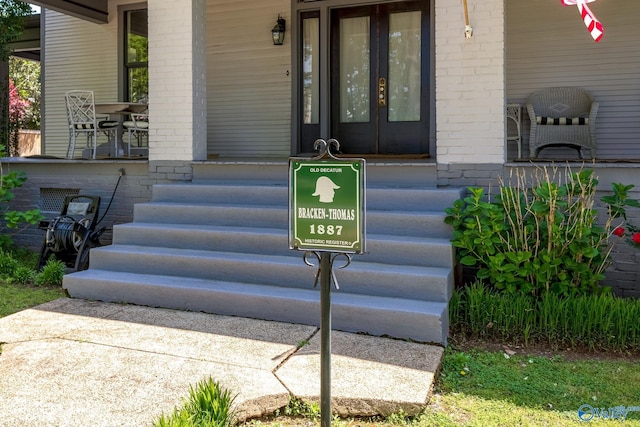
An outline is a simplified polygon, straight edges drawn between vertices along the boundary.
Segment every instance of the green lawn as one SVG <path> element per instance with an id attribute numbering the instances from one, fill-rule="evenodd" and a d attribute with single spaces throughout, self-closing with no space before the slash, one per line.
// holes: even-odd
<path id="1" fill-rule="evenodd" d="M 571 426 L 586 425 L 578 417 L 578 409 L 582 406 L 585 420 L 594 414 L 588 424 L 600 425 L 623 422 L 619 420 L 599 418 L 594 411 L 622 406 L 626 408 L 637 406 L 640 411 L 640 364 L 637 359 L 625 360 L 621 358 L 600 361 L 583 354 L 579 360 L 568 360 L 561 356 L 544 357 L 509 354 L 499 351 L 486 351 L 473 349 L 462 351 L 449 347 L 446 351 L 441 373 L 431 402 L 423 413 L 416 417 L 409 418 L 397 415 L 382 419 L 334 420 L 333 425 L 346 427 L 407 425 L 419 427 L 436 426 L 466 426 L 470 427 L 501 426 Z M 303 417 L 282 417 L 251 421 L 246 425 L 259 426 L 288 426 L 319 425 L 318 420 Z M 629 412 L 623 425 L 640 427 L 640 412 Z"/>
<path id="2" fill-rule="evenodd" d="M 443 415 L 455 425 L 471 426 L 492 425 L 512 425 L 549 426 L 583 424 L 578 418 L 578 409 L 584 404 L 583 410 L 587 413 L 622 406 L 626 408 L 636 406 L 640 409 L 640 365 L 637 360 L 625 360 L 621 358 L 602 360 L 591 359 L 587 356 L 581 356 L 579 360 L 568 360 L 558 355 L 550 357 L 512 355 L 502 352 L 471 350 L 465 352 L 447 349 L 436 397 L 426 414 Z M 640 412 L 628 412 L 625 425 L 640 426 Z M 594 415 L 591 421 L 613 422 Z M 590 418 L 586 413 L 583 419 Z"/>
<path id="3" fill-rule="evenodd" d="M 59 287 L 44 287 L 24 286 L 16 284 L 0 283 L 0 318 L 22 310 L 31 307 L 65 296 L 65 291 Z"/>

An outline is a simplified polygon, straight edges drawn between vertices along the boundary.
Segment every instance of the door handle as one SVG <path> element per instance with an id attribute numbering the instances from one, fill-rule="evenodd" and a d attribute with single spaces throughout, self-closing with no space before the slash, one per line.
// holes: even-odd
<path id="1" fill-rule="evenodd" d="M 378 104 L 381 108 L 386 106 L 386 79 L 384 78 L 379 78 L 378 85 Z"/>

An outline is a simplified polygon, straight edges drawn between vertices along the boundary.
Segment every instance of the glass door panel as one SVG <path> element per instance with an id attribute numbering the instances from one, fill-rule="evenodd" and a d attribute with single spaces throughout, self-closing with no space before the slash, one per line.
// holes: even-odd
<path id="1" fill-rule="evenodd" d="M 302 61 L 303 103 L 302 113 L 304 124 L 319 124 L 319 21 L 318 17 L 304 19 L 302 25 L 303 34 L 302 47 Z"/>
<path id="2" fill-rule="evenodd" d="M 320 137 L 321 109 L 321 66 L 320 61 L 321 57 L 320 50 L 321 45 L 320 34 L 320 17 L 317 11 L 301 13 L 300 31 L 301 37 L 300 43 L 298 77 L 300 95 L 298 101 L 298 109 L 300 113 L 299 130 L 298 153 L 303 153 L 312 154 L 314 141 Z"/>
<path id="3" fill-rule="evenodd" d="M 340 121 L 346 123 L 369 122 L 370 118 L 370 37 L 370 19 L 367 15 L 363 17 L 345 18 L 340 20 Z"/>
<path id="4" fill-rule="evenodd" d="M 389 17 L 388 64 L 388 107 L 387 116 L 389 122 L 420 121 L 421 71 L 421 11 L 412 11 L 411 12 L 391 13 Z"/>

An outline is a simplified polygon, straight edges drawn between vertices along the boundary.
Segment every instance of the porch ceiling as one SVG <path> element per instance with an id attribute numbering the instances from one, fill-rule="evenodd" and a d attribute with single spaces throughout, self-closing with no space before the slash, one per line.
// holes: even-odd
<path id="1" fill-rule="evenodd" d="M 24 25 L 24 31 L 19 39 L 9 44 L 14 56 L 36 61 L 40 61 L 40 14 L 35 14 L 26 18 Z"/>
<path id="2" fill-rule="evenodd" d="M 108 0 L 28 0 L 28 2 L 42 7 L 92 22 L 101 24 L 108 22 Z"/>

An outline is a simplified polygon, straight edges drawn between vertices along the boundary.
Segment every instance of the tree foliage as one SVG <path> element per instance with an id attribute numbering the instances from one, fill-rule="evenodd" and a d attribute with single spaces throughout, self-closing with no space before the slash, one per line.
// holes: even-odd
<path id="1" fill-rule="evenodd" d="M 11 171 L 5 174 L 0 162 L 0 250 L 9 248 L 13 244 L 12 235 L 21 231 L 30 225 L 34 225 L 44 218 L 39 209 L 33 209 L 25 211 L 16 211 L 10 209 L 10 203 L 14 198 L 14 190 L 21 187 L 26 182 L 27 178 L 26 174 L 21 171 Z M 4 150 L 4 147 L 0 147 L 0 150 Z"/>
<path id="2" fill-rule="evenodd" d="M 10 47 L 10 43 L 18 39 L 21 35 L 24 29 L 24 18 L 31 14 L 31 8 L 29 4 L 16 0 L 0 0 L 0 145 L 6 148 L 9 144 L 9 104 L 8 77 L 6 72 L 5 65 L 11 55 L 12 51 Z"/>
<path id="3" fill-rule="evenodd" d="M 17 0 L 0 0 L 0 61 L 7 61 L 11 53 L 8 45 L 20 37 L 24 28 L 24 18 L 32 14 L 30 4 Z"/>
<path id="4" fill-rule="evenodd" d="M 8 155 L 13 156 L 19 155 L 19 131 L 22 125 L 27 109 L 29 106 L 29 102 L 21 97 L 18 92 L 11 79 L 9 81 L 9 138 Z"/>
<path id="5" fill-rule="evenodd" d="M 29 103 L 25 108 L 24 114 L 21 118 L 21 128 L 37 130 L 40 129 L 41 83 L 40 79 L 41 75 L 40 63 L 38 62 L 17 57 L 11 57 L 9 63 L 9 73 L 19 97 Z"/>

